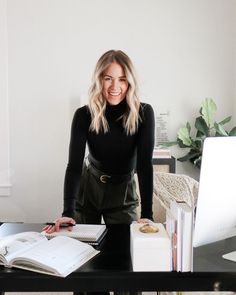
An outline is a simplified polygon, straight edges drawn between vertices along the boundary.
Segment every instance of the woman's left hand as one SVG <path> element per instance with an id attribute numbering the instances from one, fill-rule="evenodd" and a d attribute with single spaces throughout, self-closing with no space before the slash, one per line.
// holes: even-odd
<path id="1" fill-rule="evenodd" d="M 145 218 L 141 218 L 136 221 L 139 223 L 153 223 L 153 221 L 149 219 Z"/>

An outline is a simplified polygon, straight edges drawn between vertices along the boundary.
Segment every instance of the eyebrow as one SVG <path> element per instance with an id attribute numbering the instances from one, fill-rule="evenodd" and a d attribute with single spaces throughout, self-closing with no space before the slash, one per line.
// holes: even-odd
<path id="1" fill-rule="evenodd" d="M 111 78 L 115 78 L 113 76 L 105 74 L 104 77 L 106 76 Z M 125 74 L 124 76 L 117 77 L 120 78 L 126 78 Z"/>

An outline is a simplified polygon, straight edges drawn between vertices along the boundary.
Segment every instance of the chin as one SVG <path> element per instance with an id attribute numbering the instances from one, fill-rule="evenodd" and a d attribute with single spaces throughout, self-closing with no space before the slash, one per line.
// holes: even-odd
<path id="1" fill-rule="evenodd" d="M 107 102 L 111 105 L 117 105 L 125 98 L 111 98 L 107 99 Z"/>

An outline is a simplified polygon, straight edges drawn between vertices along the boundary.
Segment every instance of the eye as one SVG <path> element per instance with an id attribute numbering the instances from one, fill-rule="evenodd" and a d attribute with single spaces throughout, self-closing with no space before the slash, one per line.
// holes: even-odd
<path id="1" fill-rule="evenodd" d="M 120 78 L 120 80 L 119 78 L 120 82 L 127 82 L 127 79 L 125 78 Z"/>
<path id="2" fill-rule="evenodd" d="M 105 80 L 103 81 L 111 81 L 112 80 L 111 77 L 107 76 L 106 75 L 103 79 Z"/>

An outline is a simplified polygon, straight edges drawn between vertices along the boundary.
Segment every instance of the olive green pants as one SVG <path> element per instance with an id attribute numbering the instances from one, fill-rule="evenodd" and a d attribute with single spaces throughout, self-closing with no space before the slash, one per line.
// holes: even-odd
<path id="1" fill-rule="evenodd" d="M 107 176 L 104 179 L 98 176 L 105 174 L 89 164 L 88 166 L 84 165 L 83 169 L 78 197 L 76 203 L 76 208 L 75 219 L 77 223 L 101 224 L 102 216 L 105 224 L 129 224 L 133 221 L 137 220 L 137 213 L 136 209 L 139 202 L 136 191 L 136 187 L 133 172 L 125 180 L 125 182 L 121 176 L 121 182 L 119 181 L 119 177 Z"/>

